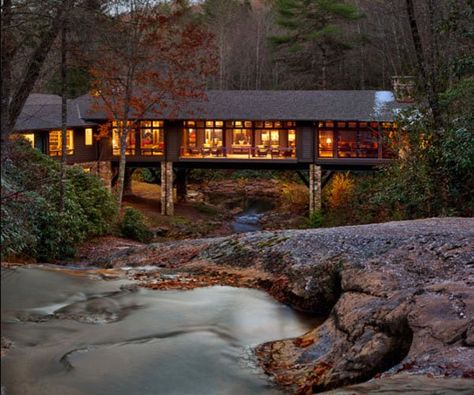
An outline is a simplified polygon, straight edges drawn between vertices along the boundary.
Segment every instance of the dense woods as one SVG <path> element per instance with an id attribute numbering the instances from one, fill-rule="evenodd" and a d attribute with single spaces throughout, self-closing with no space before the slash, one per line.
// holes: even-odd
<path id="1" fill-rule="evenodd" d="M 361 0 L 205 0 L 198 1 L 106 0 L 6 0 L 2 3 L 1 72 L 2 94 L 1 123 L 2 141 L 10 135 L 28 95 L 32 92 L 60 94 L 65 101 L 91 91 L 97 99 L 96 106 L 116 122 L 115 128 L 120 137 L 121 160 L 117 193 L 119 205 L 122 196 L 128 133 L 134 126 L 130 119 L 149 110 L 162 111 L 163 97 L 172 98 L 176 103 L 203 96 L 204 89 L 231 90 L 338 90 L 365 89 L 392 90 L 392 76 L 414 76 L 414 107 L 399 116 L 397 134 L 390 143 L 404 155 L 374 176 L 341 175 L 327 187 L 325 209 L 309 222 L 315 226 L 444 215 L 473 215 L 474 209 L 473 196 L 474 142 L 472 129 L 474 113 L 473 46 L 474 6 L 472 0 L 405 0 L 383 1 Z M 68 213 L 70 186 L 63 162 L 59 172 L 59 201 L 50 202 L 63 216 Z M 2 198 L 16 193 L 15 188 L 4 179 L 2 174 Z M 3 151 L 2 165 L 10 154 L 13 150 Z M 111 128 L 103 128 L 102 134 L 111 134 Z M 54 173 L 56 165 L 48 164 Z"/>

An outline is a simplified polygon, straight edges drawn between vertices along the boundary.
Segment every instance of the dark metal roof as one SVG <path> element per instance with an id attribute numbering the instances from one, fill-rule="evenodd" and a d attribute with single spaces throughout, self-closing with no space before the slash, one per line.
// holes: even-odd
<path id="1" fill-rule="evenodd" d="M 22 131 L 50 129 L 61 128 L 61 97 L 56 95 L 42 94 L 31 94 L 28 98 L 18 119 L 15 126 L 15 130 Z M 68 108 L 67 127 L 77 127 L 94 125 L 94 123 L 87 121 L 80 117 L 78 105 L 73 100 L 68 100 Z"/>
<path id="2" fill-rule="evenodd" d="M 208 91 L 204 100 L 183 103 L 179 105 L 170 104 L 164 112 L 158 108 L 146 114 L 143 118 L 152 119 L 207 119 L 230 120 L 291 120 L 300 121 L 329 120 L 392 121 L 397 111 L 406 105 L 396 101 L 392 92 L 368 90 L 360 91 L 344 91 Z M 31 95 L 17 123 L 16 130 L 24 130 L 56 128 L 61 126 L 60 96 L 35 94 Z M 69 102 L 68 126 L 83 126 L 93 121 L 106 120 L 105 112 L 97 111 L 93 105 L 97 99 L 89 95 L 85 95 Z"/>

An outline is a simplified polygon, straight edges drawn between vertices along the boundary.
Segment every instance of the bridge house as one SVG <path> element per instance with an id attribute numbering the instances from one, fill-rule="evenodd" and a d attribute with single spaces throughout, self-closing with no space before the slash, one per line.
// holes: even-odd
<path id="1" fill-rule="evenodd" d="M 310 212 L 320 209 L 322 172 L 326 170 L 371 169 L 393 158 L 393 153 L 384 142 L 393 130 L 395 114 L 403 106 L 390 91 L 207 91 L 207 100 L 185 103 L 172 114 L 156 117 L 156 111 L 133 121 L 134 127 L 129 135 L 126 153 L 128 169 L 142 167 L 161 168 L 161 188 L 162 214 L 173 215 L 173 185 L 177 185 L 178 197 L 186 194 L 186 170 L 196 168 L 309 169 Z M 108 138 L 97 139 L 98 127 L 109 121 L 103 112 L 97 110 L 92 96 L 86 95 L 68 101 L 67 140 L 67 163 L 79 165 L 99 174 L 110 187 L 116 178 L 119 159 L 119 148 L 116 122 L 112 122 Z M 16 131 L 30 141 L 34 147 L 53 157 L 61 156 L 61 98 L 55 95 L 31 94 L 16 124 Z"/>

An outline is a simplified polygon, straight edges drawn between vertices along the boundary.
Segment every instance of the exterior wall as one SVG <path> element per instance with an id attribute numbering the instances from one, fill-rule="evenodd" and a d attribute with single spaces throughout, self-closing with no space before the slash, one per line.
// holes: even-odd
<path id="1" fill-rule="evenodd" d="M 173 162 L 178 160 L 180 155 L 182 135 L 183 125 L 183 121 L 165 121 L 165 156 L 167 161 L 171 161 Z"/>
<path id="2" fill-rule="evenodd" d="M 308 163 L 314 162 L 315 146 L 315 127 L 313 122 L 298 122 L 296 127 L 296 131 L 297 147 L 296 152 L 297 158 L 299 162 Z"/>
<path id="3" fill-rule="evenodd" d="M 97 151 L 98 147 L 97 142 L 93 137 L 93 145 L 85 145 L 85 128 L 73 128 L 74 134 L 74 151 L 73 155 L 68 155 L 68 163 L 79 163 L 88 162 L 92 161 L 97 160 Z"/>

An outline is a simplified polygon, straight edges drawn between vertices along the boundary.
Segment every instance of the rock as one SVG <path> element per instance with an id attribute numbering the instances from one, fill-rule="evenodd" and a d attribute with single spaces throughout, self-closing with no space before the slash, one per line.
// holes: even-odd
<path id="1" fill-rule="evenodd" d="M 474 329 L 474 218 L 441 218 L 314 230 L 289 230 L 236 235 L 228 237 L 167 243 L 135 248 L 129 255 L 119 251 L 113 258 L 118 265 L 159 264 L 182 269 L 197 262 L 207 267 L 231 267 L 235 270 L 259 270 L 269 276 L 260 284 L 278 299 L 298 309 L 326 316 L 323 324 L 299 338 L 270 342 L 257 347 L 257 356 L 265 371 L 274 376 L 278 383 L 296 393 L 319 392 L 367 380 L 375 376 L 396 377 L 402 374 L 444 376 L 464 378 L 474 377 Z"/>

